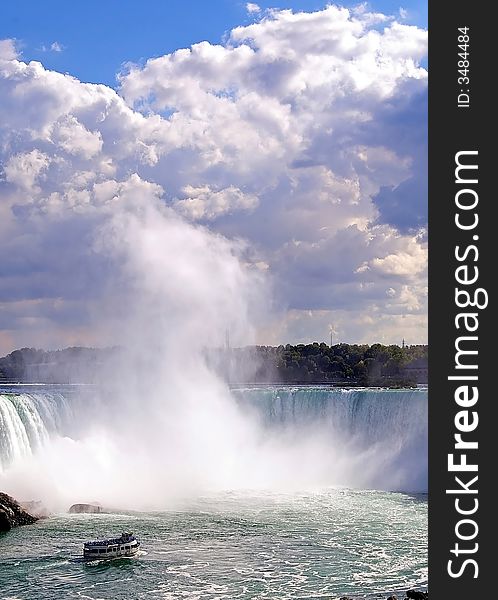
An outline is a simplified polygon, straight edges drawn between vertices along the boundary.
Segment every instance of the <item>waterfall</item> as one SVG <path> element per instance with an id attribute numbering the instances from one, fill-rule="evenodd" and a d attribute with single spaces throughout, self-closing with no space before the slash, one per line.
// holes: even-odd
<path id="1" fill-rule="evenodd" d="M 344 469 L 352 472 L 343 478 L 350 483 L 357 481 L 362 485 L 418 491 L 427 491 L 428 451 L 427 447 L 428 427 L 428 389 L 381 389 L 375 388 L 347 389 L 319 386 L 291 387 L 287 385 L 262 388 L 243 388 L 232 391 L 242 409 L 254 415 L 268 435 L 278 433 L 286 435 L 289 446 L 304 438 L 320 438 L 324 453 L 333 454 L 336 465 L 345 464 Z"/>
<path id="2" fill-rule="evenodd" d="M 381 439 L 386 436 L 407 437 L 415 435 L 426 436 L 427 426 L 427 389 L 394 390 L 388 389 L 345 389 L 326 387 L 275 387 L 263 388 L 244 388 L 232 390 L 234 395 L 242 407 L 250 408 L 267 428 L 282 427 L 292 427 L 297 428 L 318 423 L 336 433 L 341 432 L 342 437 L 360 435 L 371 441 Z"/>
<path id="3" fill-rule="evenodd" d="M 256 481 L 278 486 L 280 481 L 298 485 L 345 485 L 351 487 L 427 491 L 427 389 L 342 389 L 323 386 L 266 386 L 231 389 L 236 417 L 229 407 L 208 408 L 201 389 L 191 411 L 176 414 L 180 405 L 169 390 L 163 391 L 170 403 L 153 404 L 148 390 L 129 405 L 118 395 L 95 389 L 78 392 L 0 393 L 0 475 L 27 457 L 39 458 L 33 472 L 39 472 L 41 461 L 49 471 L 84 469 L 89 480 L 96 478 L 96 469 L 102 469 L 102 480 L 106 486 L 112 474 L 121 473 L 120 480 L 143 473 L 146 465 L 147 486 L 161 485 L 168 490 L 200 480 L 203 485 L 242 487 Z M 234 425 L 241 422 L 250 425 L 243 442 L 233 435 Z M 119 434 L 124 421 L 130 425 L 131 438 Z M 140 440 L 131 454 L 127 450 L 129 439 Z M 214 428 L 217 433 L 197 440 L 200 435 Z M 225 478 L 220 485 L 220 471 Z M 158 472 L 164 480 L 159 485 Z M 181 433 L 174 437 L 178 425 Z"/>
<path id="4" fill-rule="evenodd" d="M 60 393 L 11 393 L 7 394 L 0 394 L 0 471 L 16 461 L 32 454 L 44 444 L 48 442 L 51 435 L 64 433 L 65 426 L 71 419 L 72 411 L 68 400 Z"/>

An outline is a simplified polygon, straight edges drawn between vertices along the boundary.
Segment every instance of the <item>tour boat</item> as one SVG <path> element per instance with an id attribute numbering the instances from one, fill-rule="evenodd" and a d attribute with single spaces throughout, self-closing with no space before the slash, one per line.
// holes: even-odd
<path id="1" fill-rule="evenodd" d="M 124 533 L 118 538 L 99 541 L 85 542 L 83 553 L 85 559 L 108 559 L 120 557 L 127 557 L 135 555 L 139 551 L 140 542 L 134 537 L 132 533 Z"/>

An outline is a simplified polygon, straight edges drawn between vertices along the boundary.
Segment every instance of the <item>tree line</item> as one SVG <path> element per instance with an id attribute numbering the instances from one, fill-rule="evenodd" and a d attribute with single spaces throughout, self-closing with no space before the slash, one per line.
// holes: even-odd
<path id="1" fill-rule="evenodd" d="M 225 355 L 229 354 L 229 360 L 222 361 L 229 369 L 230 380 L 244 380 L 244 365 L 254 363 L 253 372 L 247 381 L 283 383 L 347 383 L 361 385 L 373 385 L 406 386 L 427 382 L 428 345 L 413 345 L 401 347 L 397 345 L 384 345 L 377 343 L 372 345 L 338 344 L 332 346 L 316 342 L 311 344 L 281 345 L 276 347 L 266 346 L 225 350 Z"/>
<path id="2" fill-rule="evenodd" d="M 231 383 L 318 383 L 384 386 L 405 386 L 427 382 L 428 347 L 424 345 L 403 346 L 375 344 L 371 345 L 343 344 L 330 345 L 315 342 L 311 344 L 269 346 L 253 346 L 238 348 L 205 349 L 203 353 L 207 363 Z M 25 348 L 15 351 L 0 359 L 0 382 L 93 383 L 105 378 L 113 359 L 121 352 L 119 348 L 98 349 L 77 347 L 53 351 Z"/>

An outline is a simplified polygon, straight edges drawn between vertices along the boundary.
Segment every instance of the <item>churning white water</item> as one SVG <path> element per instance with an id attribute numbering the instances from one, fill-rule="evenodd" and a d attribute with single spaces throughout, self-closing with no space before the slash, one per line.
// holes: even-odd
<path id="1" fill-rule="evenodd" d="M 233 489 L 264 489 L 289 490 L 328 486 L 425 491 L 427 480 L 427 390 L 341 389 L 309 386 L 293 387 L 266 386 L 224 391 L 216 401 L 199 393 L 198 403 L 194 406 L 173 391 L 162 396 L 162 403 L 145 388 L 140 398 L 112 397 L 112 388 L 98 391 L 94 388 L 66 391 L 4 393 L 0 394 L 0 487 L 25 498 L 40 498 L 56 507 L 79 501 L 96 501 L 127 508 L 161 508 L 206 491 Z"/>

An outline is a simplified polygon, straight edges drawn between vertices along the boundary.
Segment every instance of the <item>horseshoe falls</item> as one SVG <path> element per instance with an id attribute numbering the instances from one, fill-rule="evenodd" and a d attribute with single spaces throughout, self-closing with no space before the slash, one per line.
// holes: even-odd
<path id="1" fill-rule="evenodd" d="M 211 463 L 200 462 L 203 471 L 201 486 L 223 488 L 265 487 L 268 482 L 285 487 L 289 480 L 306 487 L 316 485 L 336 485 L 352 487 L 424 492 L 427 487 L 427 391 L 423 389 L 394 390 L 382 389 L 342 389 L 320 386 L 264 386 L 232 389 L 229 404 L 210 408 L 199 389 L 199 411 L 203 420 L 198 419 L 195 405 L 188 412 L 178 413 L 174 398 L 157 400 L 146 392 L 132 404 L 116 400 L 113 393 L 93 389 L 56 391 L 24 390 L 19 394 L 6 389 L 0 396 L 0 467 L 4 475 L 16 468 L 16 464 L 43 455 L 54 445 L 82 444 L 97 432 L 102 458 L 109 442 L 117 443 L 119 454 L 125 450 L 120 444 L 120 433 L 125 425 L 118 423 L 118 417 L 133 426 L 127 432 L 133 442 L 133 454 L 140 453 L 149 465 L 167 468 L 161 453 L 170 456 L 179 448 L 185 451 L 185 456 L 180 455 L 176 463 L 185 467 L 195 464 L 209 454 Z M 228 451 L 236 468 L 246 471 L 247 479 L 234 472 L 221 483 L 215 475 L 226 461 Z M 244 440 L 242 445 L 232 438 L 232 429 Z M 181 439 L 173 439 L 173 425 L 175 430 L 181 429 Z M 165 418 L 163 429 L 156 424 L 161 416 Z M 116 467 L 118 473 L 123 466 L 120 462 Z M 148 414 L 149 403 L 155 409 Z"/>
<path id="2" fill-rule="evenodd" d="M 42 500 L 52 510 L 52 517 L 0 536 L 0 597 L 39 600 L 66 598 L 110 599 L 123 596 L 123 580 L 127 586 L 126 598 L 161 600 L 178 598 L 212 600 L 226 599 L 289 600 L 312 598 L 373 600 L 414 588 L 427 588 L 427 389 L 396 390 L 292 386 L 241 387 L 230 390 L 223 402 L 200 393 L 191 404 L 171 390 L 156 395 L 149 385 L 137 399 L 118 395 L 110 388 L 0 387 L 0 489 L 22 500 Z M 139 537 L 144 553 L 137 559 L 84 565 L 78 561 L 84 540 L 104 537 L 130 529 Z M 92 515 L 66 513 L 71 502 L 97 502 L 107 508 L 105 513 Z"/>

